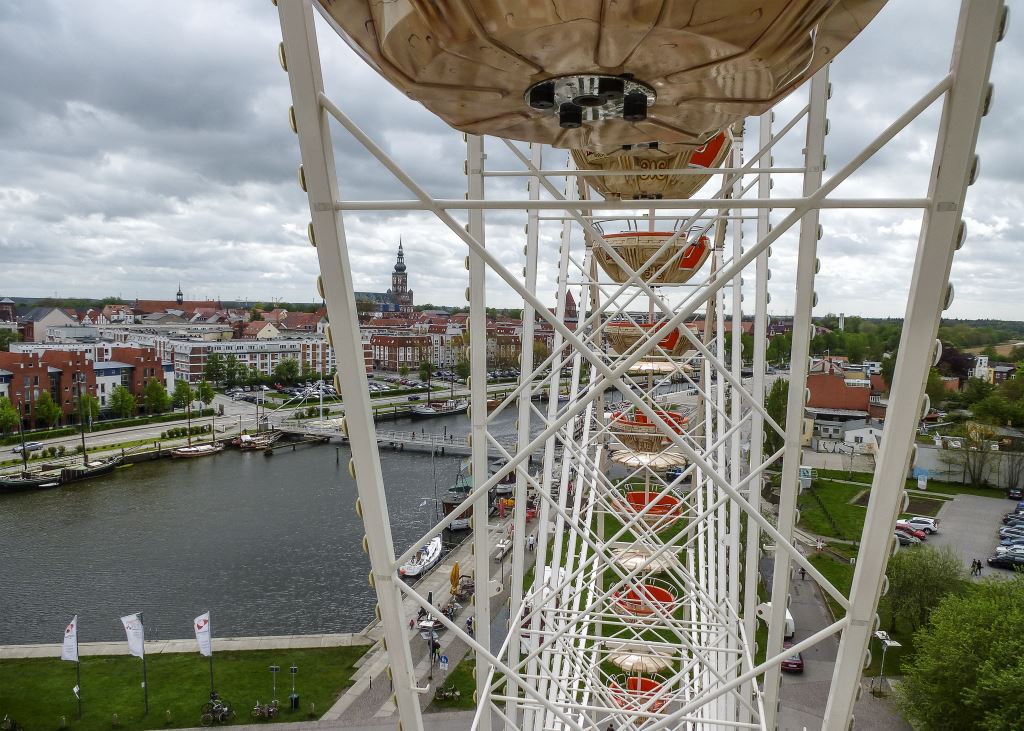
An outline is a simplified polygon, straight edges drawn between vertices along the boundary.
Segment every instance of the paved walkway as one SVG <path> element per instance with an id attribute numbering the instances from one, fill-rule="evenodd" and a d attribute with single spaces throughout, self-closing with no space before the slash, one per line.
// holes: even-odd
<path id="1" fill-rule="evenodd" d="M 296 635 L 256 637 L 213 638 L 213 651 L 309 648 L 369 645 L 374 641 L 361 633 L 337 633 L 331 634 Z M 61 644 L 28 644 L 24 645 L 0 645 L 0 659 L 60 657 Z M 145 641 L 146 654 L 179 653 L 197 652 L 195 638 L 174 640 Z M 79 645 L 80 655 L 87 656 L 128 655 L 127 643 L 123 641 L 83 643 Z"/>
<path id="2" fill-rule="evenodd" d="M 394 724 L 395 706 L 391 700 L 392 690 L 390 681 L 387 677 L 388 657 L 381 642 L 382 632 L 380 625 L 371 625 L 364 633 L 377 644 L 361 659 L 361 665 L 353 677 L 353 683 L 323 717 L 322 721 L 342 723 L 347 728 L 354 725 L 387 720 L 389 724 Z M 469 539 L 449 554 L 427 577 L 416 584 L 417 591 L 423 595 L 433 592 L 435 606 L 442 606 L 449 598 L 451 570 L 455 562 L 468 568 L 472 565 Z M 420 695 L 420 706 L 425 709 L 431 701 L 436 690 L 445 681 L 445 674 L 431 664 L 426 643 L 415 630 L 409 630 L 408 634 L 417 685 L 428 690 Z M 507 601 L 508 581 L 510 577 L 510 553 L 502 563 L 492 561 L 492 578 L 504 576 L 507 591 L 491 598 L 492 615 L 501 625 L 502 636 L 505 630 L 505 621 L 496 615 L 499 607 Z M 439 639 L 441 645 L 440 654 L 448 656 L 450 670 L 467 654 L 468 647 L 451 632 L 442 632 Z M 492 546 L 496 539 L 496 534 L 505 532 L 510 517 L 502 521 L 489 524 Z M 403 602 L 404 615 L 409 618 L 417 617 L 417 606 L 407 597 Z M 462 626 L 472 609 L 468 604 L 455 617 L 455 624 Z M 428 714 L 431 718 L 438 714 Z"/>

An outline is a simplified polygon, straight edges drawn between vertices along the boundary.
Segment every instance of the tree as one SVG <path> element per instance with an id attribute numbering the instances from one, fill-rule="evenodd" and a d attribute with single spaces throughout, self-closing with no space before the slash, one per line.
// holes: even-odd
<path id="1" fill-rule="evenodd" d="M 914 661 L 903 665 L 904 680 L 895 691 L 896 704 L 917 729 L 1017 729 L 1024 713 L 1024 643 L 1020 642 L 1024 633 L 1024 575 L 1008 580 L 990 580 L 971 585 L 965 593 L 948 595 L 932 613 L 929 624 L 914 635 L 915 652 Z"/>
<path id="2" fill-rule="evenodd" d="M 925 546 L 921 546 L 913 550 L 900 550 L 889 561 L 887 571 L 890 583 L 887 597 L 891 611 L 891 631 L 895 631 L 898 620 L 908 624 L 915 630 L 924 625 L 929 615 L 947 594 L 962 590 L 965 578 L 962 559 L 950 545 L 937 549 Z"/>
<path id="3" fill-rule="evenodd" d="M 171 408 L 171 398 L 164 384 L 161 380 L 152 377 L 147 383 L 144 389 L 143 396 L 143 402 L 147 413 L 151 415 L 163 413 Z M 129 417 L 134 411 L 135 404 L 133 399 L 132 407 L 128 413 Z"/>
<path id="4" fill-rule="evenodd" d="M 471 373 L 471 367 L 469 361 L 465 359 L 460 359 L 455 366 L 454 371 L 459 378 L 464 380 L 468 379 Z"/>
<path id="5" fill-rule="evenodd" d="M 533 345 L 533 368 L 536 369 L 547 360 L 551 353 L 550 349 L 544 340 L 539 339 L 535 339 Z"/>
<path id="6" fill-rule="evenodd" d="M 273 370 L 273 377 L 277 382 L 289 385 L 294 384 L 299 377 L 300 373 L 300 369 L 298 361 L 294 358 L 286 358 L 279 361 Z"/>
<path id="7" fill-rule="evenodd" d="M 936 368 L 932 367 L 929 371 L 927 378 L 925 391 L 928 396 L 932 407 L 937 406 L 947 399 L 950 392 L 946 390 L 941 374 Z"/>
<path id="8" fill-rule="evenodd" d="M 94 395 L 87 393 L 82 393 L 80 400 L 76 395 L 75 402 L 75 412 L 77 415 L 80 423 L 89 424 L 98 419 L 100 411 L 100 403 L 98 398 Z"/>
<path id="9" fill-rule="evenodd" d="M 433 369 L 431 363 L 427 360 L 421 360 L 418 371 L 420 380 L 425 380 L 427 383 L 427 399 L 430 400 L 431 385 L 431 381 L 433 374 Z"/>
<path id="10" fill-rule="evenodd" d="M 20 415 L 9 398 L 5 396 L 0 396 L 0 434 L 6 435 L 17 429 L 20 419 Z"/>
<path id="11" fill-rule="evenodd" d="M 195 396 L 204 406 L 208 406 L 213 402 L 215 394 L 213 388 L 210 383 L 203 379 L 197 386 L 195 390 Z"/>
<path id="12" fill-rule="evenodd" d="M 784 431 L 786 427 L 786 417 L 789 383 L 787 379 L 779 378 L 772 384 L 765 401 L 765 408 L 767 412 Z M 784 437 L 776 433 L 774 429 L 766 424 L 765 429 L 765 446 L 766 456 L 773 454 L 784 446 Z"/>
<path id="13" fill-rule="evenodd" d="M 236 386 L 242 378 L 241 369 L 241 365 L 235 355 L 229 354 L 224 361 L 224 381 L 226 386 L 230 388 Z"/>
<path id="14" fill-rule="evenodd" d="M 263 374 L 257 366 L 249 366 L 245 376 L 246 383 L 251 386 L 255 385 L 259 385 L 263 382 L 264 378 Z"/>
<path id="15" fill-rule="evenodd" d="M 883 357 L 881 364 L 882 376 L 887 388 L 891 389 L 896 363 L 897 357 L 895 353 Z"/>
<path id="16" fill-rule="evenodd" d="M 409 374 L 410 371 L 408 366 L 404 362 L 399 368 L 399 373 L 402 378 L 406 378 Z"/>
<path id="17" fill-rule="evenodd" d="M 129 389 L 123 386 L 118 386 L 113 389 L 110 399 L 111 407 L 116 414 L 122 418 L 130 418 L 135 414 L 136 408 L 136 399 Z M 148 412 L 155 413 L 149 409 L 149 400 L 150 384 L 157 383 L 162 387 L 156 379 L 151 379 L 145 390 L 145 398 Z M 166 388 L 164 392 L 166 396 Z"/>
<path id="18" fill-rule="evenodd" d="M 224 356 L 216 352 L 212 352 L 207 356 L 207 360 L 204 366 L 204 378 L 218 386 L 225 378 L 225 360 Z"/>
<path id="19" fill-rule="evenodd" d="M 974 487 L 981 487 L 987 485 L 990 472 L 998 452 L 991 449 L 991 441 L 994 434 L 990 427 L 970 421 L 966 427 L 964 436 L 956 438 L 960 446 L 955 446 L 954 440 L 947 440 L 946 447 L 940 451 L 939 458 L 951 472 L 960 472 L 962 481 Z"/>
<path id="20" fill-rule="evenodd" d="M 35 403 L 35 412 L 36 420 L 42 422 L 51 428 L 58 424 L 62 415 L 62 411 L 59 404 L 55 402 L 48 391 L 42 391 L 37 399 Z"/>
<path id="21" fill-rule="evenodd" d="M 188 382 L 184 380 L 177 380 L 171 398 L 173 407 L 177 409 L 184 409 L 196 398 L 193 390 Z"/>
<path id="22" fill-rule="evenodd" d="M 2 329 L 0 332 L 0 351 L 8 351 L 11 342 L 16 342 L 20 341 L 20 337 L 17 331 Z"/>

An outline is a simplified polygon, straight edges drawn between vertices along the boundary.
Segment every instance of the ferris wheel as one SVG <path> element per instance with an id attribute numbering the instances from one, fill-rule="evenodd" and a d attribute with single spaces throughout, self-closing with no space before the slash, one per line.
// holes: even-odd
<path id="1" fill-rule="evenodd" d="M 883 0 L 810 0 L 752 3 L 371 2 L 360 0 L 277 0 L 283 37 L 279 52 L 294 98 L 288 117 L 301 151 L 300 183 L 310 198 L 309 238 L 321 265 L 318 285 L 327 305 L 355 477 L 400 728 L 422 729 L 419 683 L 402 604 L 420 609 L 468 646 L 475 659 L 476 704 L 472 728 L 583 729 L 777 728 L 782 664 L 794 653 L 839 638 L 822 728 L 850 729 L 894 541 L 892 529 L 907 493 L 896 489 L 913 461 L 916 424 L 928 407 L 924 380 L 941 347 L 935 339 L 941 313 L 953 300 L 949 274 L 954 254 L 964 243 L 963 202 L 978 173 L 975 144 L 991 99 L 990 69 L 1007 20 L 1002 0 L 964 0 L 949 70 L 860 150 L 828 175 L 829 127 L 830 66 L 884 5 Z M 466 252 L 469 343 L 486 343 L 488 299 L 496 283 L 522 301 L 521 376 L 508 397 L 488 400 L 486 348 L 469 348 L 472 490 L 404 555 L 393 544 L 359 333 L 344 217 L 362 211 L 431 215 Z M 901 209 L 923 213 L 886 424 L 851 589 L 842 592 L 808 560 L 796 529 L 807 378 L 822 210 Z M 465 136 L 466 156 L 451 167 L 467 179 L 465 199 L 435 198 L 324 92 L 315 11 L 382 77 Z M 401 565 L 467 512 L 473 520 L 474 627 L 508 617 L 502 640 L 459 626 L 398 575 Z M 833 192 L 932 106 L 941 110 L 926 189 L 902 197 L 839 198 Z M 765 411 L 769 282 L 774 244 L 792 235 L 795 286 L 786 419 L 780 422 Z M 340 186 L 330 126 L 335 124 L 410 193 L 404 200 L 347 199 Z M 840 607 L 832 622 L 784 645 L 791 632 L 790 579 L 799 569 Z M 514 212 L 526 222 L 515 264 L 489 241 L 489 220 Z M 514 482 L 509 533 L 488 531 L 490 488 Z M 493 428 L 501 414 L 515 413 L 517 440 L 510 448 Z M 511 554 L 511 572 L 498 578 L 492 559 L 498 538 Z M 496 197 L 508 178 L 527 181 L 527 198 Z M 542 271 L 557 283 L 556 308 L 537 289 Z M 535 357 L 534 342 L 542 327 L 553 334 L 547 357 Z M 765 433 L 777 432 L 784 447 L 766 454 Z M 575 319 L 566 315 L 567 294 L 580 304 Z M 742 351 L 743 333 L 752 336 L 753 352 Z M 774 164 L 789 145 L 791 165 Z M 771 473 L 778 495 L 765 501 Z M 488 158 L 508 161 L 506 168 L 488 168 Z"/>

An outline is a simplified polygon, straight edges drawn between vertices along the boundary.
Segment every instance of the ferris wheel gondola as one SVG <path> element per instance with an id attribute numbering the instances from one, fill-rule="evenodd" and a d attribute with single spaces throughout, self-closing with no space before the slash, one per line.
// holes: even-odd
<path id="1" fill-rule="evenodd" d="M 626 145 L 703 145 L 738 120 L 766 111 L 835 57 L 879 11 L 886 0 L 781 0 L 666 3 L 662 0 L 641 0 L 629 3 L 560 3 L 531 0 L 490 0 L 486 2 L 374 2 L 370 0 L 316 0 L 328 20 L 347 42 L 391 83 L 461 132 L 535 142 L 605 154 L 614 153 Z"/>

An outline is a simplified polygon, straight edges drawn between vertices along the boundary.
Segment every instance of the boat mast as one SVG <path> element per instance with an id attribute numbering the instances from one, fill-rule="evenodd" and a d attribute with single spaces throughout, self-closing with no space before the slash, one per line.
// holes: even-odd
<path id="1" fill-rule="evenodd" d="M 27 470 L 28 455 L 27 455 L 25 438 L 24 433 L 24 398 L 19 406 L 19 432 L 21 443 L 21 453 L 23 464 L 23 472 Z"/>
<path id="2" fill-rule="evenodd" d="M 76 372 L 76 379 L 78 390 L 78 411 L 83 463 L 83 467 L 88 467 L 88 461 L 86 447 L 84 425 L 84 411 L 83 406 L 82 383 L 84 379 L 84 374 L 80 372 Z"/>
<path id="3" fill-rule="evenodd" d="M 191 448 L 191 399 L 187 403 L 187 446 Z"/>

